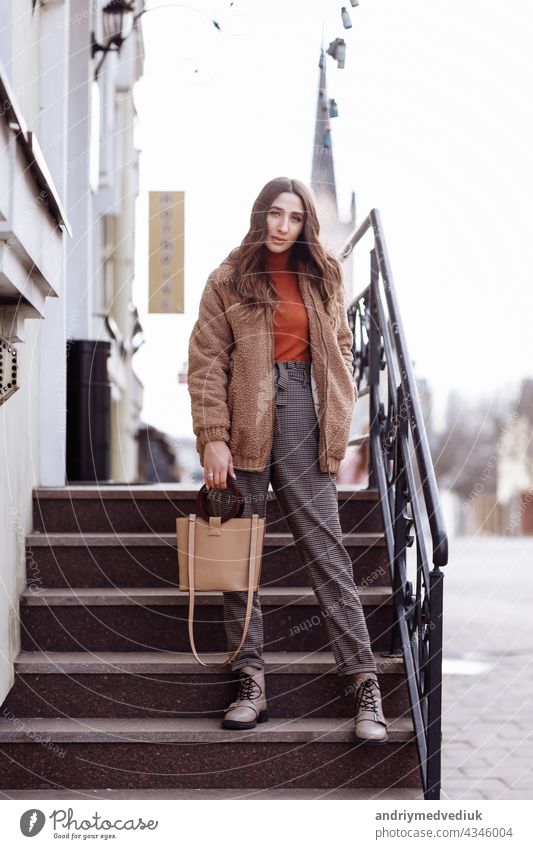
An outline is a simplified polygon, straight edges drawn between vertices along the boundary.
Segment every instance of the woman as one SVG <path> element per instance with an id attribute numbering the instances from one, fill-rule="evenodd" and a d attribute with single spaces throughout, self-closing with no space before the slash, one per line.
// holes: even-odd
<path id="1" fill-rule="evenodd" d="M 295 546 L 316 595 L 339 673 L 355 687 L 355 739 L 382 743 L 388 739 L 377 676 L 366 623 L 354 580 L 352 562 L 343 544 L 338 509 L 336 475 L 347 448 L 354 405 L 357 395 L 353 377 L 352 334 L 347 320 L 345 295 L 340 262 L 326 251 L 319 239 L 319 224 L 313 198 L 306 185 L 297 179 L 277 178 L 266 183 L 253 204 L 250 228 L 243 240 L 208 278 L 189 344 L 188 382 L 196 442 L 215 516 L 229 504 L 226 475 L 231 474 L 244 498 L 243 517 L 256 513 L 265 518 L 269 481 L 295 540 Z M 230 668 L 241 673 L 238 694 L 225 713 L 222 728 L 247 729 L 268 718 L 264 674 L 262 612 L 256 591 L 247 638 Z M 234 652 L 241 639 L 246 605 L 245 592 L 224 592 L 224 614 L 228 651 Z"/>

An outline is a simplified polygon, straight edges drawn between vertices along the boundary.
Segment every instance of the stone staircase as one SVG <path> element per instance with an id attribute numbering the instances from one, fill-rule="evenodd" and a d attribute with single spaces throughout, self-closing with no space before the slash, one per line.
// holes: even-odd
<path id="1" fill-rule="evenodd" d="M 345 544 L 351 556 L 377 663 L 385 714 L 390 722 L 387 745 L 357 744 L 353 738 L 353 695 L 337 675 L 316 600 L 296 555 L 293 540 L 272 491 L 269 495 L 261 590 L 265 630 L 265 652 L 269 721 L 245 732 L 220 729 L 220 718 L 236 691 L 236 673 L 206 669 L 195 662 L 190 652 L 187 628 L 187 594 L 177 591 L 175 517 L 195 511 L 196 490 L 178 484 L 155 486 L 82 486 L 34 490 L 34 531 L 26 539 L 28 585 L 20 598 L 21 650 L 15 662 L 15 682 L 0 711 L 0 795 L 55 794 L 125 798 L 152 792 L 162 798 L 423 798 L 417 753 L 402 658 L 388 655 L 392 622 L 391 588 L 377 491 L 339 487 L 339 509 Z M 207 593 L 197 597 L 197 645 L 205 658 L 220 662 L 225 645 L 220 593 Z"/>

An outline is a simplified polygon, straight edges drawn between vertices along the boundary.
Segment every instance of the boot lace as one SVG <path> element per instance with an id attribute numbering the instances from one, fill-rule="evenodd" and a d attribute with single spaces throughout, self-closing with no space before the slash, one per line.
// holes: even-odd
<path id="1" fill-rule="evenodd" d="M 378 711 L 377 700 L 376 696 L 377 682 L 373 679 L 367 679 L 360 684 L 357 692 L 355 708 L 356 712 L 369 710 L 375 713 Z"/>
<path id="2" fill-rule="evenodd" d="M 261 695 L 261 687 L 253 678 L 249 673 L 242 672 L 239 690 L 237 697 L 237 700 L 254 700 Z"/>

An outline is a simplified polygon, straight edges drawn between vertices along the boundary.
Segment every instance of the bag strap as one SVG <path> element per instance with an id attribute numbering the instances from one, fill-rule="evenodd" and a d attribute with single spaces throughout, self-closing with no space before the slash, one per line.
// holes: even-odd
<path id="1" fill-rule="evenodd" d="M 196 520 L 196 514 L 190 514 L 188 530 L 188 570 L 189 592 L 188 625 L 189 637 L 192 650 L 197 661 L 203 666 L 221 669 L 234 659 L 244 643 L 250 622 L 253 602 L 253 565 L 257 555 L 258 545 L 259 517 L 257 513 L 252 515 L 251 539 L 249 563 L 247 605 L 242 637 L 237 649 L 221 664 L 203 662 L 198 655 L 195 644 L 193 631 L 194 623 L 195 596 L 194 579 L 195 524 Z"/>

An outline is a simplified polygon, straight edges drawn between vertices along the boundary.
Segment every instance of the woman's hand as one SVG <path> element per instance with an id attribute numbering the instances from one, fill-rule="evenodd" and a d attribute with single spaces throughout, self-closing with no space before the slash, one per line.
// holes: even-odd
<path id="1" fill-rule="evenodd" d="M 204 482 L 208 489 L 212 487 L 216 489 L 227 489 L 227 473 L 229 472 L 233 478 L 236 478 L 233 466 L 232 456 L 228 446 L 224 441 L 219 440 L 206 443 L 204 450 Z"/>

